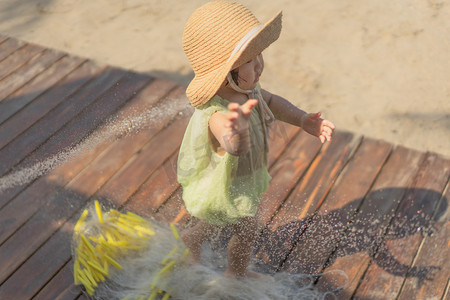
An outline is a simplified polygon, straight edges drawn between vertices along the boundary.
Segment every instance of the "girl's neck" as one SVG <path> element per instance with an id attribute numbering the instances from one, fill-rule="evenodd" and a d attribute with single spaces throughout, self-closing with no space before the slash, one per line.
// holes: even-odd
<path id="1" fill-rule="evenodd" d="M 226 85 L 224 85 L 218 90 L 217 95 L 224 99 L 225 99 L 231 102 L 235 102 L 240 104 L 241 105 L 245 103 L 249 98 L 247 94 L 241 93 L 236 91 L 230 87 Z"/>

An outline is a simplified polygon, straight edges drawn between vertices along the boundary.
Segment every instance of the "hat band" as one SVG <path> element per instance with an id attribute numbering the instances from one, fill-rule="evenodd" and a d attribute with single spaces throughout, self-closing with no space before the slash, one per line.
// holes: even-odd
<path id="1" fill-rule="evenodd" d="M 246 47 L 247 45 L 258 32 L 263 26 L 263 24 L 261 24 L 254 27 L 241 39 L 232 52 L 227 62 L 231 60 L 236 53 L 237 53 L 242 49 Z"/>

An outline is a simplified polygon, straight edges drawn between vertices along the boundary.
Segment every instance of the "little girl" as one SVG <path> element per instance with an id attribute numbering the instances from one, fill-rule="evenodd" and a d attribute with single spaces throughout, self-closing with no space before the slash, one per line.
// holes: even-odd
<path id="1" fill-rule="evenodd" d="M 265 24 L 261 24 L 248 9 L 237 3 L 225 1 L 214 1 L 206 4 L 196 10 L 186 24 L 183 36 L 183 47 L 195 73 L 195 77 L 188 86 L 186 93 L 195 110 L 188 125 L 180 150 L 178 161 L 178 180 L 183 188 L 183 198 L 187 211 L 199 220 L 197 224 L 183 233 L 182 238 L 192 254 L 193 262 L 199 262 L 202 243 L 206 240 L 221 226 L 229 226 L 232 230 L 233 236 L 228 245 L 228 267 L 225 274 L 230 277 L 254 277 L 258 275 L 247 268 L 253 251 L 253 247 L 258 231 L 255 217 L 262 195 L 267 189 L 270 178 L 267 168 L 268 136 L 268 128 L 275 118 L 303 128 L 307 132 L 318 137 L 323 142 L 330 141 L 334 125 L 329 121 L 320 118 L 320 113 L 308 114 L 299 109 L 283 98 L 260 88 L 259 79 L 264 69 L 263 50 L 278 39 L 281 29 L 281 12 Z"/>

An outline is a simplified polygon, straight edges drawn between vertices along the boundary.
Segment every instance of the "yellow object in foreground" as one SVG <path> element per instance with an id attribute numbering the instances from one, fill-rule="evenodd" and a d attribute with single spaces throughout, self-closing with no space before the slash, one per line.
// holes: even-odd
<path id="1" fill-rule="evenodd" d="M 125 255 L 131 250 L 138 250 L 146 247 L 146 243 L 154 233 L 151 223 L 138 215 L 129 212 L 125 214 L 121 213 L 116 210 L 112 210 L 103 214 L 99 202 L 95 200 L 95 213 L 97 217 L 89 216 L 89 210 L 84 210 L 74 229 L 74 278 L 75 284 L 83 284 L 88 294 L 92 296 L 99 283 L 105 281 L 111 271 L 110 265 L 119 271 L 122 267 L 117 261 L 118 258 Z"/>
<path id="2" fill-rule="evenodd" d="M 73 242 L 74 272 L 74 281 L 77 285 L 82 284 L 89 295 L 95 297 L 96 291 L 100 293 L 101 284 L 109 279 L 114 274 L 119 276 L 126 266 L 121 265 L 122 260 L 141 255 L 150 249 L 153 249 L 152 245 L 158 245 L 160 241 L 155 239 L 155 229 L 150 221 L 130 212 L 122 213 L 113 209 L 103 213 L 99 202 L 95 200 L 93 209 L 84 210 L 74 228 Z M 169 237 L 172 232 L 171 244 L 173 248 L 166 254 L 159 252 L 163 260 L 152 267 L 153 276 L 149 278 L 147 289 L 148 295 L 145 299 L 156 299 L 157 296 L 167 300 L 171 295 L 162 287 L 176 266 L 186 264 L 186 260 L 189 250 L 185 248 L 175 224 L 170 223 L 170 229 L 164 226 L 164 230 L 159 226 L 159 236 Z M 136 295 L 131 292 L 125 299 L 135 299 L 143 294 Z"/>

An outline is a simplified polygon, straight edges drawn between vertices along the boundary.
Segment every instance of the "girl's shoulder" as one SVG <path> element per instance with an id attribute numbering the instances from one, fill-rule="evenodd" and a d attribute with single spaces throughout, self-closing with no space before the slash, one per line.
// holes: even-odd
<path id="1" fill-rule="evenodd" d="M 211 114 L 218 111 L 227 111 L 228 109 L 228 104 L 231 103 L 227 100 L 217 95 L 213 96 L 208 102 L 197 108 L 196 107 L 196 111 L 203 112 L 201 113 Z"/>

